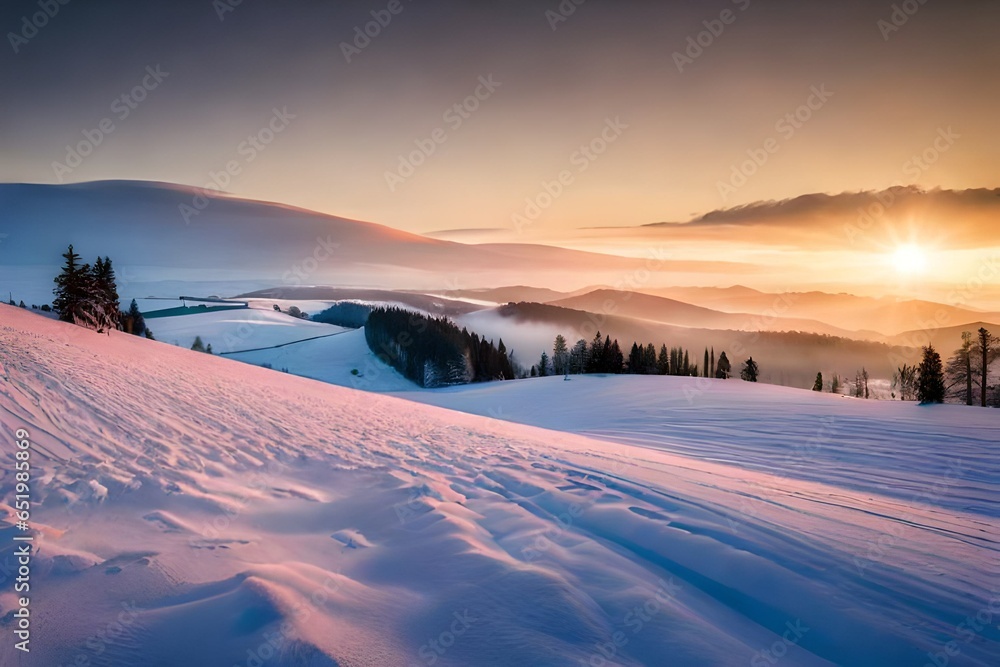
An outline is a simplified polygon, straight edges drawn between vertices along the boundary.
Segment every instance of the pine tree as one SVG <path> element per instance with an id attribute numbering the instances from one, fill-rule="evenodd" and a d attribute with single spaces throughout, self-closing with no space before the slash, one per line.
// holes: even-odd
<path id="1" fill-rule="evenodd" d="M 201 352 L 206 352 L 205 346 L 200 336 L 196 336 L 196 338 L 190 350 Z"/>
<path id="2" fill-rule="evenodd" d="M 625 360 L 624 359 L 624 355 L 616 338 L 612 343 L 608 355 L 608 372 L 619 374 L 623 372 Z"/>
<path id="3" fill-rule="evenodd" d="M 600 373 L 608 373 L 612 365 L 612 348 L 610 336 L 606 334 L 600 357 Z"/>
<path id="4" fill-rule="evenodd" d="M 744 365 L 741 371 L 741 377 L 744 381 L 758 383 L 759 369 L 758 365 L 751 356 Z"/>
<path id="5" fill-rule="evenodd" d="M 720 379 L 728 379 L 731 375 L 732 368 L 725 351 L 722 351 L 720 355 L 717 366 L 716 377 Z"/>
<path id="6" fill-rule="evenodd" d="M 987 407 L 987 397 L 989 368 L 991 364 L 995 359 L 996 350 L 994 349 L 993 338 L 992 334 L 984 328 L 978 329 L 979 339 L 979 350 L 981 357 L 980 367 L 981 377 L 980 383 L 981 391 L 981 407 Z"/>
<path id="7" fill-rule="evenodd" d="M 703 373 L 704 377 L 709 377 L 710 367 L 709 351 L 706 346 L 704 353 L 703 369 Z"/>
<path id="8" fill-rule="evenodd" d="M 553 349 L 553 355 L 552 360 L 553 370 L 556 375 L 561 375 L 568 374 L 568 361 L 569 355 L 567 341 L 563 335 L 558 334 L 554 340 Z"/>
<path id="9" fill-rule="evenodd" d="M 714 348 L 712 345 L 711 352 L 711 373 L 710 377 L 714 378 L 718 376 L 717 368 L 716 359 Z"/>
<path id="10" fill-rule="evenodd" d="M 841 386 L 840 379 L 838 374 L 834 374 L 833 378 L 831 382 L 831 393 L 836 394 L 840 394 Z"/>
<path id="11" fill-rule="evenodd" d="M 642 372 L 651 375 L 656 374 L 656 350 L 653 343 L 648 343 L 643 354 L 643 363 L 644 367 Z"/>
<path id="12" fill-rule="evenodd" d="M 818 371 L 816 378 L 813 388 L 813 391 L 818 392 L 822 392 L 824 383 L 822 373 Z"/>
<path id="13" fill-rule="evenodd" d="M 144 334 L 146 339 L 153 340 L 155 340 L 153 333 L 149 328 L 146 328 Z"/>
<path id="14" fill-rule="evenodd" d="M 547 353 L 543 350 L 538 366 L 538 373 L 539 377 L 545 377 L 549 375 L 549 359 Z"/>
<path id="15" fill-rule="evenodd" d="M 588 359 L 588 347 L 585 340 L 579 339 L 575 345 L 570 355 L 570 372 L 576 374 L 583 374 L 586 370 Z"/>
<path id="16" fill-rule="evenodd" d="M 144 335 L 146 328 L 144 318 L 138 307 L 136 300 L 132 299 L 129 309 L 126 314 L 125 319 L 126 325 L 126 331 L 134 335 L 140 336 Z"/>
<path id="17" fill-rule="evenodd" d="M 665 344 L 662 344 L 659 353 L 657 360 L 657 373 L 661 375 L 665 375 L 669 374 L 670 367 L 669 364 L 670 362 L 669 353 Z"/>
<path id="18" fill-rule="evenodd" d="M 52 306 L 55 311 L 59 313 L 59 319 L 68 322 L 74 322 L 85 297 L 85 284 L 87 276 L 83 266 L 79 263 L 80 255 L 75 253 L 72 243 L 62 256 L 66 261 L 61 274 L 55 278 L 56 287 L 53 291 L 55 296 Z"/>
<path id="19" fill-rule="evenodd" d="M 920 367 L 917 396 L 921 404 L 943 403 L 945 396 L 944 378 L 941 357 L 931 345 L 923 349 L 923 358 Z"/>
<path id="20" fill-rule="evenodd" d="M 99 331 L 107 331 L 120 328 L 121 320 L 119 296 L 117 290 L 116 278 L 111 259 L 106 256 L 104 258 L 98 257 L 92 269 L 90 288 L 89 310 L 95 326 Z"/>
<path id="21" fill-rule="evenodd" d="M 590 373 L 599 373 L 603 363 L 603 339 L 599 330 L 597 331 L 589 347 L 589 354 L 586 367 L 585 372 Z"/>
<path id="22" fill-rule="evenodd" d="M 631 374 L 638 374 L 643 372 L 643 355 L 637 343 L 634 341 L 629 355 L 628 366 L 628 372 Z"/>

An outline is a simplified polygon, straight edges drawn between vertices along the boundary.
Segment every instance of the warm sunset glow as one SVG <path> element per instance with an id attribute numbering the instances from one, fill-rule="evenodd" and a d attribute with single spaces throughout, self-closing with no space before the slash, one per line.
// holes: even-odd
<path id="1" fill-rule="evenodd" d="M 926 271 L 928 264 L 928 260 L 926 252 L 916 245 L 909 245 L 900 247 L 896 250 L 891 259 L 893 266 L 898 273 L 912 275 L 921 274 Z"/>

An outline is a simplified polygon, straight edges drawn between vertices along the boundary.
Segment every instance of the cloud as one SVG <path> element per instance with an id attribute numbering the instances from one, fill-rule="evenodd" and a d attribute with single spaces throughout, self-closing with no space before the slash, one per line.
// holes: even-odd
<path id="1" fill-rule="evenodd" d="M 1000 189 L 926 190 L 914 187 L 897 187 L 884 190 L 835 194 L 815 193 L 778 201 L 764 201 L 727 209 L 715 210 L 683 223 L 656 223 L 631 229 L 646 233 L 653 237 L 692 241 L 699 240 L 716 241 L 723 237 L 734 242 L 792 247 L 805 250 L 864 250 L 866 245 L 881 247 L 901 242 L 928 242 L 942 249 L 973 249 L 1000 245 Z"/>

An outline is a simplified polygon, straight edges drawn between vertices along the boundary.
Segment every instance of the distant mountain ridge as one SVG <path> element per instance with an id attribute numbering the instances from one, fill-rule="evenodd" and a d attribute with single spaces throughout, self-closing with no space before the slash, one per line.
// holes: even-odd
<path id="1" fill-rule="evenodd" d="M 121 265 L 137 265 L 198 271 L 203 279 L 213 271 L 253 271 L 256 277 L 288 285 L 309 284 L 367 284 L 378 287 L 454 288 L 458 285 L 503 284 L 528 275 L 541 276 L 537 282 L 565 281 L 585 267 L 589 273 L 612 279 L 645 268 L 644 260 L 554 247 L 518 244 L 479 246 L 429 238 L 374 223 L 353 220 L 274 203 L 249 200 L 177 185 L 136 181 L 105 181 L 66 185 L 0 184 L 0 207 L 9 233 L 0 247 L 0 257 L 5 265 L 56 265 L 69 242 L 86 258 L 108 254 Z M 697 265 L 725 269 L 727 262 L 663 262 L 663 274 Z"/>

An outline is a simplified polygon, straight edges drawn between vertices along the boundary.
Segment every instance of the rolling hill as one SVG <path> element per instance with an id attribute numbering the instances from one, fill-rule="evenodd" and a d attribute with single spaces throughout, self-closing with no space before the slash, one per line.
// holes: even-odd
<path id="1" fill-rule="evenodd" d="M 955 304 L 890 297 L 877 298 L 840 293 L 809 292 L 768 293 L 737 286 L 730 288 L 700 288 L 678 287 L 640 290 L 649 294 L 671 298 L 709 308 L 730 312 L 761 314 L 771 312 L 778 306 L 784 308 L 783 317 L 814 319 L 849 330 L 867 330 L 890 336 L 928 327 L 939 328 L 980 320 L 1000 322 L 1000 313 L 987 313 L 963 306 L 957 298 Z"/>
<path id="2" fill-rule="evenodd" d="M 644 260 L 543 246 L 519 245 L 478 246 L 434 239 L 367 222 L 357 221 L 273 203 L 247 200 L 176 185 L 135 181 L 105 181 L 66 185 L 0 184 L 0 208 L 3 212 L 7 235 L 0 246 L 0 290 L 25 292 L 18 298 L 45 303 L 52 283 L 41 290 L 24 279 L 26 269 L 39 266 L 49 282 L 68 243 L 88 261 L 99 254 L 112 257 L 126 283 L 147 285 L 162 280 L 208 281 L 221 279 L 249 284 L 243 291 L 259 288 L 261 282 L 288 286 L 322 284 L 437 290 L 448 290 L 487 284 L 508 284 L 531 275 L 537 284 L 578 283 L 585 266 L 587 275 L 616 280 L 623 274 L 644 269 Z M 658 269 L 664 274 L 688 268 L 689 262 L 663 262 Z M 725 261 L 708 264 L 724 270 Z M 141 293 L 127 293 L 128 297 L 147 296 Z"/>
<path id="3" fill-rule="evenodd" d="M 837 336 L 861 340 L 877 340 L 882 337 L 874 332 L 849 331 L 818 320 L 796 318 L 792 316 L 770 314 L 750 313 L 731 313 L 719 311 L 668 298 L 648 295 L 640 292 L 603 289 L 599 289 L 579 296 L 547 301 L 548 305 L 558 306 L 595 313 L 616 314 L 637 319 L 644 319 L 673 325 L 712 329 L 746 330 L 751 331 L 799 331 Z"/>

